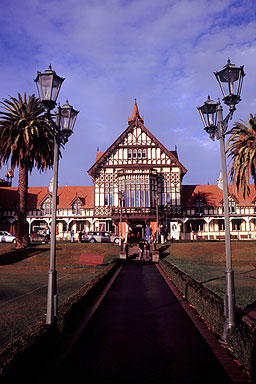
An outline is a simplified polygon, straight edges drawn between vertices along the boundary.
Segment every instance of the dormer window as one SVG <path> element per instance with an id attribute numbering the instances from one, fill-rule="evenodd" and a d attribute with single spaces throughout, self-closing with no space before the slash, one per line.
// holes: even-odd
<path id="1" fill-rule="evenodd" d="M 73 203 L 72 208 L 72 214 L 75 215 L 81 215 L 81 204 L 80 200 L 77 200 Z"/>
<path id="2" fill-rule="evenodd" d="M 49 197 L 45 199 L 41 206 L 41 214 L 44 215 L 51 215 L 52 213 L 52 201 L 50 197 Z"/>
<path id="3" fill-rule="evenodd" d="M 236 204 L 232 197 L 230 195 L 228 198 L 229 209 L 229 213 L 235 213 L 236 211 Z M 224 211 L 224 204 L 223 206 L 223 213 Z"/>
<path id="4" fill-rule="evenodd" d="M 204 201 L 200 198 L 198 198 L 195 203 L 195 214 L 203 214 L 204 212 Z"/>

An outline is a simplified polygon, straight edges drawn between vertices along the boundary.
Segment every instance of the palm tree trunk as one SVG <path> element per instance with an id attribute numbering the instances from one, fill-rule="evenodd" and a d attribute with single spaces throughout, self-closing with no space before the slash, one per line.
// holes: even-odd
<path id="1" fill-rule="evenodd" d="M 26 166 L 21 166 L 21 162 L 19 165 L 19 178 L 18 195 L 19 199 L 18 204 L 18 212 L 17 229 L 16 244 L 16 248 L 22 249 L 27 247 L 29 243 L 28 239 L 27 224 L 26 220 L 27 206 L 27 200 L 28 178 L 28 172 Z"/>

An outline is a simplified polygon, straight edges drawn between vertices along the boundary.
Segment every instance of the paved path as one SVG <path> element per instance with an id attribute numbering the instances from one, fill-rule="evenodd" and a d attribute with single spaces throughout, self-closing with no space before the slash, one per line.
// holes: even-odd
<path id="1" fill-rule="evenodd" d="M 175 295 L 170 289 L 161 275 L 155 265 L 132 262 L 124 265 L 103 301 L 80 336 L 70 355 L 66 358 L 55 374 L 60 379 L 72 378 L 73 383 L 76 378 L 79 382 L 92 383 L 161 383 L 220 383 L 243 382 L 235 363 L 227 358 L 230 372 L 237 374 L 231 379 L 217 358 L 218 353 L 226 353 L 221 346 L 215 346 L 215 354 L 211 349 Z"/>

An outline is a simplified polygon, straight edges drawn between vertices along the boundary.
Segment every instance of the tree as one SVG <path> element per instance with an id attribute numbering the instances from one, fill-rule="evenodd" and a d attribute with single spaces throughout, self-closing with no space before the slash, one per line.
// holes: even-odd
<path id="1" fill-rule="evenodd" d="M 228 157 L 230 157 L 232 163 L 229 172 L 232 181 L 235 186 L 237 191 L 241 189 L 244 197 L 250 194 L 250 177 L 252 176 L 255 185 L 256 187 L 256 114 L 253 116 L 251 113 L 248 122 L 242 121 L 242 123 L 236 121 L 233 128 L 227 133 L 231 135 L 227 142 L 227 149 Z"/>
<path id="2" fill-rule="evenodd" d="M 12 169 L 19 167 L 18 196 L 18 218 L 17 223 L 16 248 L 24 248 L 28 246 L 28 234 L 26 222 L 27 202 L 28 176 L 28 172 L 31 172 L 34 167 L 41 171 L 45 170 L 53 165 L 54 140 L 54 134 L 51 125 L 39 100 L 33 95 L 28 98 L 24 92 L 24 98 L 18 93 L 18 99 L 11 97 L 0 102 L 2 109 L 0 112 L 0 165 L 6 164 L 10 160 Z"/>

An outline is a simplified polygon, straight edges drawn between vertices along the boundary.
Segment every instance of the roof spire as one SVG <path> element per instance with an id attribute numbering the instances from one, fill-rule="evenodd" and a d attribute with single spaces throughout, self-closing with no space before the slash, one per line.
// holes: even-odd
<path id="1" fill-rule="evenodd" d="M 137 104 L 136 97 L 135 99 L 134 105 L 133 109 L 132 116 L 131 118 L 128 118 L 128 123 L 129 123 L 136 119 L 137 117 L 143 124 L 144 122 L 144 120 L 140 115 Z"/>

